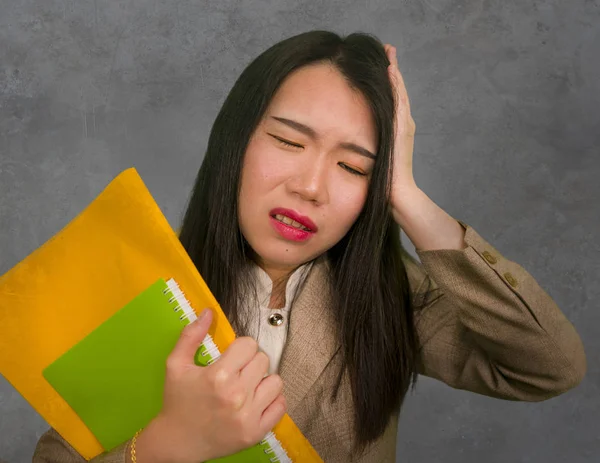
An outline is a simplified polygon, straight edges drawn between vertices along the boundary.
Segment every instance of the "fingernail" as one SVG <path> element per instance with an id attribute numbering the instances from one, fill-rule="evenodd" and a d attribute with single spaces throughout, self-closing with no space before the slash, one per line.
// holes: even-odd
<path id="1" fill-rule="evenodd" d="M 206 316 L 208 313 L 208 309 L 204 309 L 200 314 L 198 318 L 197 317 L 197 322 L 199 322 L 203 320 Z"/>

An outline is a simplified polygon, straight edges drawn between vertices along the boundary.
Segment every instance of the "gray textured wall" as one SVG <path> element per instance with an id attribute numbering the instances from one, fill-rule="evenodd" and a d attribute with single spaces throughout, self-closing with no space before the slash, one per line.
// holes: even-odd
<path id="1" fill-rule="evenodd" d="M 494 0 L 253 1 L 249 2 L 182 0 L 0 0 L 0 274 L 12 267 L 75 216 L 120 170 L 135 165 L 173 226 L 177 224 L 204 151 L 211 125 L 224 97 L 245 65 L 262 50 L 284 37 L 318 27 L 348 33 L 357 30 L 372 32 L 397 47 L 418 130 L 415 152 L 415 175 L 420 186 L 453 216 L 471 224 L 503 254 L 528 269 L 571 319 L 583 338 L 590 368 L 582 386 L 556 399 L 537 404 L 509 403 L 455 390 L 423 377 L 417 393 L 408 398 L 400 424 L 398 457 L 400 462 L 598 462 L 600 447 L 599 311 L 600 239 L 600 3 L 596 0 L 519 2 Z M 47 425 L 0 376 L 0 457 L 14 463 L 29 461 L 36 441 Z"/>

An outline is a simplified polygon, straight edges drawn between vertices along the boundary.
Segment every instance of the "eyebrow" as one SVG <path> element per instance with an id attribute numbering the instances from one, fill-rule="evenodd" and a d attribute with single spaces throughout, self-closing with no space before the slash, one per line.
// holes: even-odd
<path id="1" fill-rule="evenodd" d="M 317 140 L 319 136 L 316 130 L 306 125 L 296 121 L 289 119 L 275 116 L 271 116 L 271 118 L 288 126 L 308 136 L 313 140 Z M 343 142 L 339 144 L 340 147 L 354 152 L 358 154 L 372 159 L 376 158 L 375 154 L 365 148 L 358 145 L 354 143 L 347 142 Z"/>

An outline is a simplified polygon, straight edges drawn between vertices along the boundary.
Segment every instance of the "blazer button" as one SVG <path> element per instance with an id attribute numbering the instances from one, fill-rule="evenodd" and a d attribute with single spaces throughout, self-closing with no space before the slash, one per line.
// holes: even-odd
<path id="1" fill-rule="evenodd" d="M 483 254 L 484 258 L 491 264 L 493 264 L 497 263 L 497 259 L 490 253 L 488 251 L 484 251 Z"/>
<path id="2" fill-rule="evenodd" d="M 510 272 L 507 272 L 503 274 L 509 284 L 514 287 L 517 287 L 518 283 L 516 279 L 514 278 Z"/>

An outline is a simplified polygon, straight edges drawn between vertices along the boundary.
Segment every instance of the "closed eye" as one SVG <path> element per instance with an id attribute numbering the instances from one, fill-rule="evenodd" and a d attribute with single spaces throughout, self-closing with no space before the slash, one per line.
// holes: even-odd
<path id="1" fill-rule="evenodd" d="M 339 163 L 340 167 L 341 167 L 345 170 L 354 175 L 362 176 L 366 176 L 366 174 L 351 167 L 343 163 Z"/>
<path id="2" fill-rule="evenodd" d="M 291 142 L 285 140 L 270 134 L 268 135 L 270 135 L 279 143 L 283 145 L 288 147 L 303 148 L 303 146 L 301 145 L 295 144 Z"/>
<path id="3" fill-rule="evenodd" d="M 287 147 L 300 148 L 304 148 L 304 146 L 297 144 L 291 142 L 271 134 L 268 134 L 272 137 L 280 144 Z M 338 165 L 348 172 L 354 175 L 361 176 L 366 176 L 367 174 L 351 167 L 344 163 L 338 163 Z"/>

